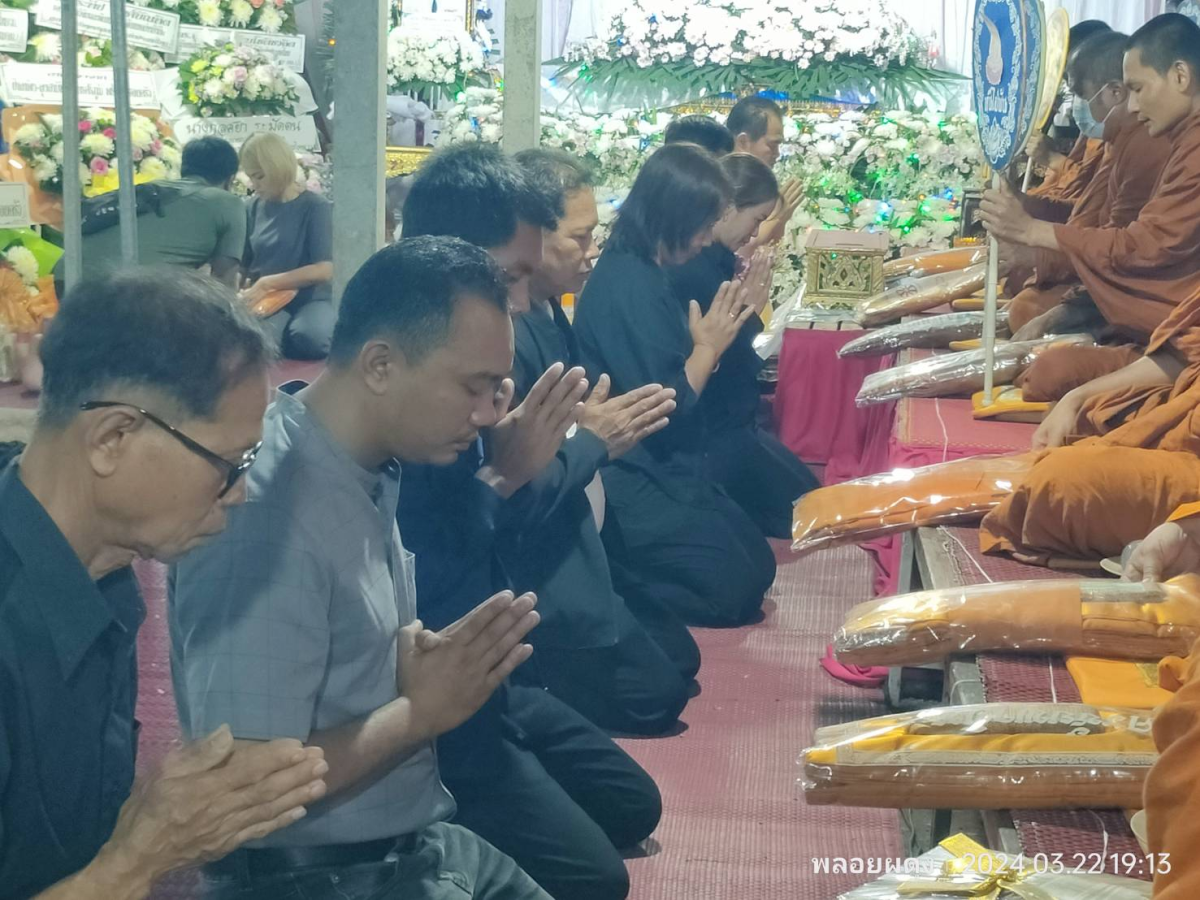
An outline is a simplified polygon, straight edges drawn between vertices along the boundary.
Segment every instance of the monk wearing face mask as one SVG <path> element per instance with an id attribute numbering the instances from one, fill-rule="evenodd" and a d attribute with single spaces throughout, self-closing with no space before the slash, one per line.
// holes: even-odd
<path id="1" fill-rule="evenodd" d="M 1142 122 L 1126 108 L 1127 91 L 1122 82 L 1122 61 L 1129 37 L 1111 30 L 1088 39 L 1073 55 L 1067 73 L 1074 93 L 1073 116 L 1083 135 L 1103 141 L 1103 160 L 1098 172 L 1074 204 L 1066 221 L 1069 227 L 1123 228 L 1136 218 L 1151 195 L 1172 146 L 1164 137 L 1152 137 Z M 1082 290 L 1075 267 L 1065 252 L 1019 248 L 1014 254 L 1026 262 L 1035 273 L 1010 308 L 1010 323 L 1022 340 L 1045 335 L 1048 314 L 1065 298 L 1070 304 Z"/>
<path id="2" fill-rule="evenodd" d="M 1145 346 L 1152 334 L 1183 301 L 1200 290 L 1200 216 L 1195 215 L 1200 198 L 1200 27 L 1182 15 L 1168 14 L 1155 18 L 1133 35 L 1123 56 L 1123 89 L 1127 92 L 1126 113 L 1142 122 L 1149 137 L 1165 139 L 1171 151 L 1145 204 L 1129 222 L 1055 224 L 1031 218 L 1009 190 L 987 192 L 980 213 L 988 229 L 1002 241 L 1034 250 L 1061 253 L 1071 265 L 1086 291 L 1050 311 L 1036 326 L 1043 333 L 1085 330 L 1114 342 Z M 1126 348 L 1115 348 L 1098 355 L 1095 350 L 1055 359 L 1050 354 L 1041 361 L 1042 373 L 1029 372 L 1024 385 L 1041 399 L 1055 400 L 1078 385 L 1118 369 L 1137 358 Z M 1112 89 L 1103 83 L 1087 110 L 1097 120 L 1098 102 Z M 1133 171 L 1141 173 L 1144 162 L 1138 153 L 1133 159 Z"/>

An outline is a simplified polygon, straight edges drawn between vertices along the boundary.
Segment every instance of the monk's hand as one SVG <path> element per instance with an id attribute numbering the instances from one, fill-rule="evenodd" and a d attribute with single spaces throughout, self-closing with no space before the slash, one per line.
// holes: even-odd
<path id="1" fill-rule="evenodd" d="M 1200 572 L 1200 523 L 1195 519 L 1186 519 L 1179 522 L 1170 522 L 1158 527 L 1137 547 L 1126 566 L 1123 577 L 1131 581 L 1161 582 L 1180 575 Z"/>
<path id="2" fill-rule="evenodd" d="M 997 239 L 1018 244 L 1028 244 L 1028 236 L 1037 221 L 1027 213 L 1016 195 L 1009 186 L 1002 182 L 1000 189 L 985 191 L 980 204 L 978 216 L 990 234 Z"/>
<path id="3" fill-rule="evenodd" d="M 299 741 L 287 739 L 265 742 L 235 742 L 226 725 L 204 738 L 171 751 L 156 772 L 139 777 L 119 814 L 112 836 L 89 867 L 99 885 L 112 878 L 125 889 L 132 884 L 149 884 L 170 871 L 192 864 L 221 858 L 249 840 L 259 839 L 300 819 L 307 805 L 325 795 L 324 774 L 329 770 L 320 748 L 304 748 Z"/>
<path id="4" fill-rule="evenodd" d="M 1034 434 L 1032 447 L 1035 451 L 1055 448 L 1064 446 L 1070 437 L 1076 430 L 1076 424 L 1083 404 L 1070 393 L 1069 393 L 1054 405 Z"/>
<path id="5" fill-rule="evenodd" d="M 531 656 L 532 648 L 523 641 L 539 621 L 535 595 L 527 594 L 517 597 L 506 591 L 495 595 L 452 624 L 438 632 L 429 632 L 418 620 L 400 629 L 397 638 L 397 685 L 400 695 L 410 702 L 413 720 L 422 739 L 430 740 L 455 728 L 479 710 L 504 679 Z"/>
<path id="6" fill-rule="evenodd" d="M 694 300 L 689 303 L 689 327 L 695 347 L 707 347 L 718 360 L 733 342 L 743 325 L 755 312 L 753 306 L 747 305 L 748 291 L 741 282 L 734 281 L 721 284 L 708 312 L 702 314 L 698 303 Z"/>
<path id="7" fill-rule="evenodd" d="M 1002 240 L 999 244 L 1000 253 L 999 260 L 999 275 L 1003 277 L 1008 275 L 1014 269 L 1030 270 L 1036 265 L 1036 252 L 1031 248 Z"/>
<path id="8" fill-rule="evenodd" d="M 539 378 L 521 404 L 501 418 L 497 424 L 485 432 L 485 463 L 476 477 L 488 484 L 503 498 L 508 498 L 531 480 L 553 460 L 570 428 L 577 422 L 583 410 L 582 400 L 587 390 L 585 372 L 580 366 L 566 371 L 562 363 L 555 363 Z"/>
<path id="9" fill-rule="evenodd" d="M 676 409 L 675 390 L 658 384 L 647 385 L 615 397 L 610 397 L 611 383 L 608 374 L 603 374 L 584 405 L 579 421 L 579 427 L 596 435 L 605 444 L 610 461 L 619 458 L 647 437 L 665 428 L 669 421 L 669 416 Z"/>

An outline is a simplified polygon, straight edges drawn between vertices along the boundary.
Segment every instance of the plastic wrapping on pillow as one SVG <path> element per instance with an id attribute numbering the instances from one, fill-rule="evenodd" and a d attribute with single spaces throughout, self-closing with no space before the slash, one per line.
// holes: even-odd
<path id="1" fill-rule="evenodd" d="M 898 258 L 884 263 L 883 272 L 885 278 L 908 276 L 921 277 L 959 271 L 978 264 L 987 262 L 988 256 L 987 244 L 975 246 L 924 252 Z"/>
<path id="2" fill-rule="evenodd" d="M 820 488 L 801 497 L 793 507 L 793 550 L 800 551 L 837 543 L 867 540 L 887 534 L 936 524 L 980 518 L 1003 501 L 1028 474 L 1036 454 L 1010 457 L 974 457 L 916 469 L 903 469 Z"/>
<path id="3" fill-rule="evenodd" d="M 925 809 L 1137 808 L 1141 805 L 1144 780 L 1156 757 L 1149 715 L 1144 712 L 1059 703 L 997 703 L 933 708 L 817 729 L 814 745 L 801 755 L 803 793 L 808 804 Z"/>
<path id="4" fill-rule="evenodd" d="M 865 327 L 875 327 L 897 321 L 908 315 L 919 313 L 971 295 L 983 287 L 986 279 L 986 264 L 973 266 L 958 272 L 950 272 L 919 279 L 907 279 L 888 289 L 863 301 L 855 312 L 855 319 Z"/>
<path id="5" fill-rule="evenodd" d="M 985 349 L 937 355 L 867 375 L 856 398 L 856 405 L 862 407 L 908 397 L 926 398 L 970 395 L 984 388 L 986 365 Z M 996 344 L 994 354 L 994 384 L 1001 385 L 1009 383 L 1028 367 L 1041 353 L 1052 347 L 1068 344 L 1090 344 L 1094 340 L 1085 334 L 1046 338 L 1033 341 L 1013 341 Z"/>
<path id="6" fill-rule="evenodd" d="M 838 352 L 839 357 L 865 357 L 882 355 L 907 348 L 945 349 L 951 342 L 978 338 L 983 334 L 984 314 L 979 312 L 967 312 L 925 317 L 872 331 L 844 345 Z M 1008 337 L 1008 314 L 1006 310 L 997 312 L 997 334 L 1001 337 Z"/>
<path id="7" fill-rule="evenodd" d="M 835 862 L 845 864 L 846 870 L 885 872 L 878 880 L 838 895 L 838 900 L 942 900 L 951 897 L 994 899 L 999 896 L 1038 898 L 1042 900 L 1151 900 L 1154 885 L 1148 881 L 1091 871 L 1092 867 L 1066 853 L 1060 858 L 1047 854 L 1019 858 L 989 850 L 961 834 L 949 837 L 928 853 L 906 860 L 830 860 L 829 870 L 833 871 Z M 1112 854 L 1113 867 L 1136 873 L 1150 867 L 1146 857 Z M 1014 887 L 1021 892 L 1008 894 Z"/>
<path id="8" fill-rule="evenodd" d="M 839 662 L 868 666 L 893 666 L 936 662 L 957 653 L 1002 652 L 1052 653 L 1126 660 L 1158 660 L 1170 655 L 1186 654 L 1200 635 L 1200 576 L 1186 575 L 1165 584 L 1130 583 L 1107 580 L 1051 580 L 987 584 L 914 593 L 863 603 L 850 610 L 833 643 Z"/>

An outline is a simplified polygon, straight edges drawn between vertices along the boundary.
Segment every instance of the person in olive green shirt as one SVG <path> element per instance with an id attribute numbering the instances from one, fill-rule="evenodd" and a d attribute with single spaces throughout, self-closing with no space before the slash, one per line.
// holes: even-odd
<path id="1" fill-rule="evenodd" d="M 209 136 L 191 140 L 183 149 L 181 181 L 159 183 L 164 198 L 160 213 L 148 212 L 138 216 L 138 262 L 143 265 L 173 265 L 196 269 L 208 266 L 213 277 L 236 289 L 246 242 L 247 214 L 243 201 L 229 191 L 239 168 L 238 154 L 233 146 L 221 138 Z M 94 272 L 103 267 L 120 266 L 120 228 L 115 226 L 83 237 L 85 271 Z"/>

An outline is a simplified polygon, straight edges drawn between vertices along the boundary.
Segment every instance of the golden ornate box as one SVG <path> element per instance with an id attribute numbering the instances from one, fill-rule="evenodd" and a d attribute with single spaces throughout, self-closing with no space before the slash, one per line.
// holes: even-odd
<path id="1" fill-rule="evenodd" d="M 806 286 L 803 305 L 834 309 L 854 309 L 862 301 L 884 290 L 883 262 L 888 250 L 889 241 L 886 233 L 815 229 L 809 234 L 805 247 L 805 270 Z"/>

